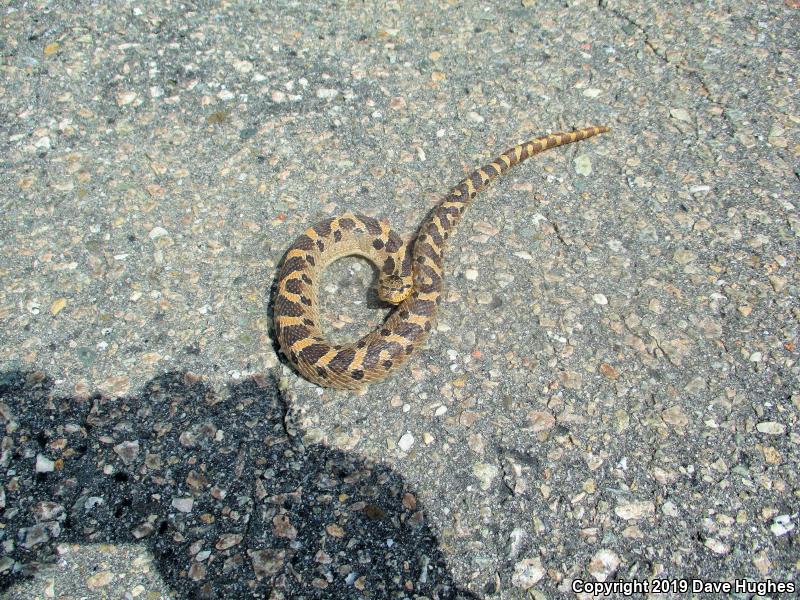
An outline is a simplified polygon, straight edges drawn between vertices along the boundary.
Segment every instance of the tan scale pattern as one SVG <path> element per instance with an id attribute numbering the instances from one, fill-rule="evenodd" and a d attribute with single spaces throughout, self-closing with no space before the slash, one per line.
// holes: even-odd
<path id="1" fill-rule="evenodd" d="M 432 327 L 443 290 L 444 248 L 470 201 L 495 178 L 530 157 L 547 149 L 581 140 L 609 131 L 604 125 L 540 137 L 507 150 L 486 166 L 477 169 L 457 185 L 422 224 L 413 243 L 403 242 L 386 224 L 368 216 L 349 213 L 323 221 L 306 230 L 293 244 L 286 254 L 282 263 L 274 306 L 275 333 L 282 352 L 303 377 L 321 386 L 343 389 L 358 389 L 383 379 L 403 364 L 424 341 Z M 352 344 L 334 345 L 324 339 L 320 325 L 318 292 L 321 272 L 331 262 L 346 255 L 361 255 L 375 263 L 380 269 L 379 296 L 396 305 L 382 326 Z"/>

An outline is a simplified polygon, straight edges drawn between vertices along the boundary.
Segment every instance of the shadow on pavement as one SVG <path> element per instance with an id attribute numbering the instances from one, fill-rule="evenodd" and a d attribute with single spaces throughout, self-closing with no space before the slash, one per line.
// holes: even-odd
<path id="1" fill-rule="evenodd" d="M 53 397 L 52 382 L 43 372 L 0 372 L 0 423 L 3 429 L 0 456 L 0 543 L 0 592 L 52 562 L 56 543 L 146 543 L 164 580 L 181 597 L 236 598 L 476 598 L 454 584 L 420 504 L 400 476 L 389 468 L 320 444 L 303 445 L 302 433 L 292 427 L 282 398 L 272 380 L 258 378 L 231 385 L 223 398 L 188 373 L 168 373 L 149 382 L 140 395 L 111 400 L 98 394 L 84 398 Z"/>

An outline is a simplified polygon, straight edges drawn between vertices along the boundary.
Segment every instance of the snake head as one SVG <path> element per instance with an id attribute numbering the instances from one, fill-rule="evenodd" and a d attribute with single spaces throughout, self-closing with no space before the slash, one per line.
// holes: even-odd
<path id="1" fill-rule="evenodd" d="M 383 301 L 392 304 L 398 304 L 405 300 L 410 295 L 413 288 L 413 281 L 411 277 L 405 277 L 395 274 L 384 275 L 380 278 L 378 286 L 378 296 Z"/>

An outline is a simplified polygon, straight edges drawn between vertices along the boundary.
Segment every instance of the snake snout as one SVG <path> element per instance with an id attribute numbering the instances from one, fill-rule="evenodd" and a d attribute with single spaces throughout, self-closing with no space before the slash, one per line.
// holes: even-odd
<path id="1" fill-rule="evenodd" d="M 411 277 L 404 278 L 396 274 L 389 274 L 381 277 L 378 284 L 378 296 L 382 301 L 393 304 L 399 304 L 409 296 L 413 287 L 413 282 Z"/>

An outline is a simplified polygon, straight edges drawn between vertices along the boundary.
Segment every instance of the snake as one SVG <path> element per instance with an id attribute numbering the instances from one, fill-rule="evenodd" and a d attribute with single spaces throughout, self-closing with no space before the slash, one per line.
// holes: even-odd
<path id="1" fill-rule="evenodd" d="M 508 149 L 488 164 L 475 170 L 452 189 L 428 214 L 412 239 L 405 240 L 392 229 L 387 221 L 361 214 L 347 213 L 326 219 L 306 229 L 293 243 L 284 256 L 278 272 L 273 308 L 274 334 L 281 352 L 301 376 L 322 387 L 349 390 L 360 390 L 387 377 L 401 367 L 423 343 L 433 327 L 443 291 L 445 249 L 468 205 L 489 183 L 526 159 L 545 150 L 585 139 L 609 131 L 607 126 L 593 126 L 566 132 L 558 132 L 536 138 Z M 327 340 L 321 328 L 319 293 L 321 275 L 326 266 L 338 259 L 350 255 L 362 256 L 378 267 L 377 296 L 394 307 L 380 326 L 352 343 L 334 344 Z"/>

